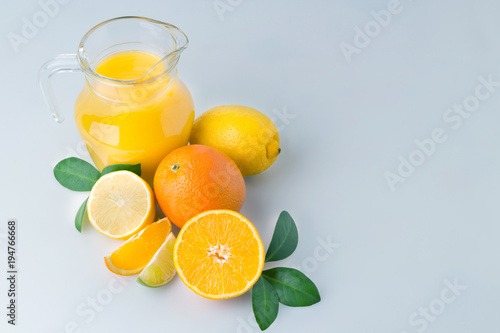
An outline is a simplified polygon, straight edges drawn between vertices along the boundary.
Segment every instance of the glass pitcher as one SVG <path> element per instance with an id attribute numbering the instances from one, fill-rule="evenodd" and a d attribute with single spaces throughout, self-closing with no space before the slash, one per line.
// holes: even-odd
<path id="1" fill-rule="evenodd" d="M 177 76 L 176 66 L 180 55 L 188 44 L 188 38 L 181 30 L 172 25 L 158 21 L 141 17 L 120 17 L 103 22 L 91 29 L 81 40 L 77 54 L 65 54 L 57 56 L 44 64 L 40 70 L 40 87 L 57 123 L 63 120 L 56 103 L 51 83 L 54 74 L 66 72 L 84 72 L 86 82 L 76 101 L 74 115 L 77 128 L 95 164 L 100 171 L 109 164 L 134 164 L 141 163 L 143 178 L 151 184 L 156 168 L 160 162 L 170 151 L 187 144 L 194 118 L 194 105 L 188 89 Z"/>

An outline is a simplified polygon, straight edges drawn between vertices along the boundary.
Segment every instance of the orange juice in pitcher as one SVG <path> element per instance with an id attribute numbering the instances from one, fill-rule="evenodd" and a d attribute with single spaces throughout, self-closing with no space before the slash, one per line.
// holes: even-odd
<path id="1" fill-rule="evenodd" d="M 90 30 L 82 40 L 77 55 L 61 55 L 48 62 L 41 70 L 41 85 L 56 120 L 62 120 L 52 97 L 50 79 L 54 73 L 84 71 L 86 82 L 75 104 L 75 119 L 77 128 L 94 162 L 99 170 L 110 164 L 134 164 L 141 163 L 143 177 L 151 184 L 157 165 L 170 151 L 187 144 L 194 118 L 194 105 L 188 89 L 177 76 L 176 66 L 181 52 L 186 48 L 188 41 L 184 33 L 174 26 L 161 22 L 138 17 L 123 17 L 104 22 Z"/>

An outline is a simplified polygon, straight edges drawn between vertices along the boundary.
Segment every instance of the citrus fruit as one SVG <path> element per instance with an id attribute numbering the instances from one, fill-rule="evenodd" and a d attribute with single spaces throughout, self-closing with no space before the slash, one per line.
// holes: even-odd
<path id="1" fill-rule="evenodd" d="M 154 179 L 154 190 L 157 201 L 164 214 L 177 226 L 181 228 L 187 220 L 203 211 L 218 209 L 228 209 L 239 211 L 243 205 L 246 194 L 244 179 L 236 165 L 229 157 L 213 148 L 201 145 L 192 145 L 179 148 L 168 154 L 159 165 L 156 171 Z"/>
<path id="2" fill-rule="evenodd" d="M 88 218 L 94 228 L 104 235 L 116 239 L 127 239 L 155 220 L 156 208 L 153 192 L 149 185 L 139 176 L 129 171 L 116 171 L 103 176 L 94 184 L 89 197 L 87 206 Z"/>
<path id="3" fill-rule="evenodd" d="M 192 290 L 199 295 L 211 299 L 224 299 L 238 296 L 248 291 L 261 275 L 264 263 L 264 247 L 257 231 L 253 224 L 239 213 L 228 210 L 214 210 L 204 212 L 190 219 L 181 230 L 174 247 L 174 263 L 181 280 Z"/>
<path id="4" fill-rule="evenodd" d="M 277 128 L 271 119 L 264 114 L 255 109 L 249 107 L 238 105 L 228 105 L 215 107 L 207 111 L 195 120 L 192 130 L 190 140 L 190 144 L 200 144 L 209 146 L 217 149 L 228 155 L 238 166 L 244 176 L 254 175 L 262 172 L 270 167 L 275 161 L 281 151 L 279 135 Z"/>
<path id="5" fill-rule="evenodd" d="M 149 225 L 144 229 L 121 245 L 121 246 L 108 256 L 105 257 L 106 266 L 114 273 L 121 275 L 133 275 L 142 271 L 165 242 L 171 230 L 171 224 L 167 217 Z"/>
<path id="6" fill-rule="evenodd" d="M 175 237 L 171 232 L 166 240 L 147 265 L 142 271 L 137 280 L 140 283 L 149 287 L 159 287 L 166 284 L 175 276 L 176 272 L 173 260 L 173 249 L 175 242 Z"/>

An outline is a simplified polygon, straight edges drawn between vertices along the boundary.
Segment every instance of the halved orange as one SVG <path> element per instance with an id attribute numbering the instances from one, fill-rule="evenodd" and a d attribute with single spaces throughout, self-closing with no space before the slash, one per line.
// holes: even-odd
<path id="1" fill-rule="evenodd" d="M 211 299 L 225 299 L 238 296 L 249 290 L 258 279 L 263 270 L 265 254 L 263 245 L 257 230 L 251 222 L 239 213 L 229 210 L 211 210 L 199 214 L 187 221 L 178 235 L 174 248 L 174 264 L 180 277 L 184 284 L 200 296 Z"/>
<path id="2" fill-rule="evenodd" d="M 155 254 L 165 241 L 171 230 L 171 224 L 167 217 L 154 223 L 148 225 L 147 227 L 124 243 L 110 255 L 105 257 L 106 266 L 114 273 L 121 275 L 132 275 L 140 273 L 152 259 Z"/>

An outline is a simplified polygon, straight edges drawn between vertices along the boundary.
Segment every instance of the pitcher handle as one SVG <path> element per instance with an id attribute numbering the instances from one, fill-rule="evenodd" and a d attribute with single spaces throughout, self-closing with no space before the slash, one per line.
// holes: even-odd
<path id="1" fill-rule="evenodd" d="M 61 54 L 46 62 L 39 70 L 39 83 L 45 100 L 51 111 L 53 117 L 59 124 L 64 120 L 59 111 L 60 109 L 55 97 L 51 80 L 55 74 L 64 73 L 82 72 L 82 71 L 78 62 L 76 54 Z"/>

